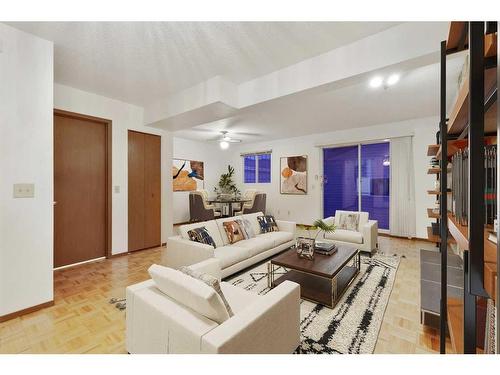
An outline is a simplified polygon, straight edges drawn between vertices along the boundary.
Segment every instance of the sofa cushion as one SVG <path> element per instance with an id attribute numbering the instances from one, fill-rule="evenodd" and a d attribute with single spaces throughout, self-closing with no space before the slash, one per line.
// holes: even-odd
<path id="1" fill-rule="evenodd" d="M 207 273 L 198 272 L 194 270 L 189 267 L 184 266 L 180 268 L 180 271 L 194 278 L 203 282 L 210 287 L 214 289 L 214 290 L 220 297 L 223 302 L 230 317 L 234 315 L 233 311 L 224 294 L 221 288 L 219 279 Z"/>
<path id="2" fill-rule="evenodd" d="M 340 221 L 343 214 L 349 214 L 353 213 L 358 214 L 358 216 L 357 231 L 361 231 L 364 225 L 368 223 L 369 216 L 368 212 L 357 212 L 349 211 L 337 210 L 335 213 L 335 219 L 334 223 L 338 229 L 344 229 L 346 228 L 341 228 L 341 223 Z"/>
<path id="3" fill-rule="evenodd" d="M 256 212 L 258 213 L 253 213 L 242 215 L 241 218 L 248 219 L 251 224 L 255 234 L 259 234 L 260 232 L 260 227 L 257 217 L 262 216 L 263 216 L 263 213 L 261 212 Z"/>
<path id="4" fill-rule="evenodd" d="M 228 301 L 232 308 L 234 314 L 237 314 L 243 310 L 247 308 L 255 302 L 262 298 L 257 293 L 253 293 L 242 288 L 234 286 L 231 283 L 223 282 L 221 284 L 221 288 Z"/>
<path id="5" fill-rule="evenodd" d="M 218 323 L 221 323 L 230 318 L 228 312 L 220 296 L 216 293 L 214 289 L 207 285 L 203 282 L 185 274 L 180 271 L 154 264 L 148 270 L 149 273 L 159 290 L 179 303 L 208 318 Z"/>
<path id="6" fill-rule="evenodd" d="M 245 236 L 243 231 L 238 221 L 234 220 L 230 221 L 227 221 L 223 222 L 223 227 L 229 243 L 232 244 L 245 239 Z"/>
<path id="7" fill-rule="evenodd" d="M 260 229 L 260 233 L 267 233 L 271 232 L 278 231 L 278 226 L 273 216 L 271 215 L 265 215 L 257 217 L 259 223 Z"/>
<path id="8" fill-rule="evenodd" d="M 273 248 L 274 246 L 274 242 L 272 238 L 268 238 L 261 236 L 263 235 L 258 235 L 257 237 L 246 240 L 240 241 L 237 246 L 247 249 L 249 253 L 249 257 L 251 257 Z"/>
<path id="9" fill-rule="evenodd" d="M 244 218 L 242 219 L 237 219 L 235 220 L 240 226 L 244 234 L 246 240 L 247 239 L 253 238 L 257 235 L 255 234 L 253 226 L 249 220 Z"/>
<path id="10" fill-rule="evenodd" d="M 215 249 L 214 252 L 215 257 L 220 260 L 221 264 L 221 268 L 223 269 L 242 261 L 250 257 L 248 248 L 240 247 L 239 244 L 244 241 L 240 241 L 237 246 L 228 245 Z"/>
<path id="11" fill-rule="evenodd" d="M 359 232 L 349 230 L 341 229 L 336 229 L 334 233 L 325 233 L 325 238 L 327 239 L 340 241 L 354 243 L 362 244 L 363 242 L 363 237 L 361 233 Z"/>
<path id="12" fill-rule="evenodd" d="M 210 245 L 216 248 L 216 245 L 213 239 L 205 227 L 199 227 L 201 228 L 196 228 L 192 229 L 187 232 L 188 235 L 190 240 L 196 242 L 205 244 Z"/>
<path id="13" fill-rule="evenodd" d="M 271 247 L 276 247 L 280 245 L 289 241 L 293 240 L 293 234 L 289 232 L 279 231 L 277 232 L 273 232 L 261 234 L 257 237 L 264 238 L 274 241 L 273 242 L 273 246 Z"/>
<path id="14" fill-rule="evenodd" d="M 214 241 L 217 247 L 225 246 L 224 245 L 219 229 L 215 220 L 211 220 L 209 221 L 201 222 L 183 225 L 179 226 L 179 233 L 181 237 L 185 239 L 190 240 L 188 233 L 189 230 L 201 227 L 205 227 L 210 235 Z"/>

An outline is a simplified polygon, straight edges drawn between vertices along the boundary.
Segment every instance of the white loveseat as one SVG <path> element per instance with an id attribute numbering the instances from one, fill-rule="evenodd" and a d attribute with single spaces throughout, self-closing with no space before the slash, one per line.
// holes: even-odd
<path id="1" fill-rule="evenodd" d="M 128 353 L 137 354 L 184 353 L 196 354 L 201 353 L 267 353 L 272 354 L 291 353 L 299 346 L 300 334 L 300 285 L 289 281 L 285 281 L 265 295 L 258 295 L 224 282 L 219 284 L 234 315 L 219 323 L 162 292 L 152 279 L 128 287 L 126 291 L 127 303 L 126 326 L 126 345 Z M 177 296 L 186 303 L 202 296 L 206 296 L 207 300 L 213 300 L 213 290 L 198 280 L 185 275 L 179 276 L 185 290 L 192 291 Z M 193 270 L 221 278 L 220 262 L 213 258 L 188 267 Z"/>
<path id="2" fill-rule="evenodd" d="M 365 252 L 372 253 L 377 249 L 378 233 L 378 221 L 374 220 L 369 220 L 369 212 L 354 212 L 337 210 L 334 217 L 329 217 L 323 220 L 329 224 L 335 224 L 338 228 L 332 233 L 324 233 L 324 239 L 333 241 L 337 243 L 342 243 L 357 246 L 360 251 Z M 339 229 L 340 214 L 344 213 L 348 214 L 353 213 L 359 214 L 359 218 L 358 227 L 356 231 L 353 230 Z"/>
<path id="3" fill-rule="evenodd" d="M 220 260 L 222 277 L 224 278 L 282 251 L 295 243 L 296 224 L 292 222 L 276 220 L 279 231 L 261 234 L 257 217 L 264 215 L 260 212 L 250 214 L 183 225 L 179 227 L 180 235 L 168 238 L 166 248 L 162 250 L 162 265 L 176 269 L 182 266 L 188 266 L 212 258 Z M 230 245 L 223 226 L 224 221 L 231 221 L 236 219 L 248 219 L 251 224 L 257 237 L 239 241 Z M 216 247 L 189 240 L 188 231 L 200 227 L 205 227 L 215 242 Z"/>

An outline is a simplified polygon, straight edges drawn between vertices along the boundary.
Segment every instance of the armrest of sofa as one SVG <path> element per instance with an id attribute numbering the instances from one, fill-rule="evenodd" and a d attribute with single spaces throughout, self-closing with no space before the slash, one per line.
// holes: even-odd
<path id="1" fill-rule="evenodd" d="M 363 248 L 366 250 L 371 252 L 371 251 L 375 249 L 377 245 L 378 231 L 378 221 L 376 220 L 369 220 L 367 224 L 364 225 L 362 229 L 363 241 Z"/>
<path id="2" fill-rule="evenodd" d="M 292 233 L 294 236 L 295 238 L 296 228 L 296 224 L 295 222 L 280 220 L 276 220 L 276 222 L 278 226 L 279 231 L 283 231 Z"/>
<path id="3" fill-rule="evenodd" d="M 185 239 L 180 236 L 176 236 L 168 238 L 166 247 L 162 251 L 161 265 L 177 269 L 183 266 L 189 266 L 207 259 L 214 257 L 214 250 L 213 246 L 208 245 Z"/>
<path id="4" fill-rule="evenodd" d="M 208 259 L 203 261 L 189 266 L 190 269 L 197 272 L 201 273 L 205 273 L 217 278 L 221 281 L 221 265 L 220 261 L 216 258 L 210 258 Z"/>
<path id="5" fill-rule="evenodd" d="M 256 353 L 267 354 L 291 353 L 300 345 L 300 285 L 290 281 L 285 281 L 243 310 L 203 336 L 200 350 L 204 353 Z"/>

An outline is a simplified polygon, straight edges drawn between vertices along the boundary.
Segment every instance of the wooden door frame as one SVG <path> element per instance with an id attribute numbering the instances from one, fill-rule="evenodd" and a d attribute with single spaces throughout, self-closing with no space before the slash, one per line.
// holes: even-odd
<path id="1" fill-rule="evenodd" d="M 129 132 L 139 133 L 152 136 L 156 136 L 160 138 L 160 177 L 162 172 L 161 158 L 162 146 L 162 141 L 163 139 L 161 135 L 136 130 L 132 129 L 127 129 L 127 150 L 128 148 L 128 136 Z M 160 186 L 160 246 L 163 246 L 161 232 L 163 220 L 162 221 L 163 215 L 163 190 Z M 139 251 L 155 248 L 155 247 L 140 249 L 132 251 L 129 250 L 128 239 L 128 230 L 127 232 L 127 251 L 123 254 L 127 254 Z M 127 171 L 127 184 L 128 182 L 128 170 Z M 127 215 L 127 226 L 128 224 L 128 214 Z M 127 197 L 127 206 L 128 204 L 128 195 Z M 127 161 L 128 159 L 128 153 L 127 155 Z M 128 163 L 126 167 L 128 168 Z M 120 253 L 116 255 L 121 255 Z M 163 182 L 163 180 L 160 181 Z M 127 211 L 128 212 L 128 208 Z"/>
<path id="2" fill-rule="evenodd" d="M 105 185 L 106 195 L 105 213 L 106 228 L 105 233 L 106 241 L 105 256 L 108 260 L 112 255 L 112 120 L 102 118 L 68 111 L 54 108 L 53 115 L 81 120 L 88 120 L 100 123 L 105 125 L 105 133 L 106 137 L 105 144 L 106 148 L 105 153 L 105 158 L 106 178 Z M 55 179 L 55 170 L 52 177 Z M 55 151 L 53 157 L 55 163 Z M 55 226 L 54 228 L 54 239 L 55 237 Z M 55 181 L 54 182 L 54 190 L 55 188 Z"/>

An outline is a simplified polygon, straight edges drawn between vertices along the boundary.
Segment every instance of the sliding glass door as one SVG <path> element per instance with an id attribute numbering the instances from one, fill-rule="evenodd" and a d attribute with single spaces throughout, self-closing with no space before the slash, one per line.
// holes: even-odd
<path id="1" fill-rule="evenodd" d="M 324 217 L 334 216 L 336 210 L 359 211 L 369 212 L 370 219 L 378 221 L 379 229 L 389 229 L 389 195 L 390 175 L 389 142 L 362 144 L 353 146 L 329 148 L 323 149 L 323 174 L 324 178 L 323 191 L 323 203 Z"/>
<path id="2" fill-rule="evenodd" d="M 359 211 L 359 193 L 358 188 L 359 166 L 359 155 L 358 146 L 347 146 L 349 147 L 329 148 L 323 150 L 324 182 L 324 206 L 324 218 L 334 216 L 336 210 Z"/>

